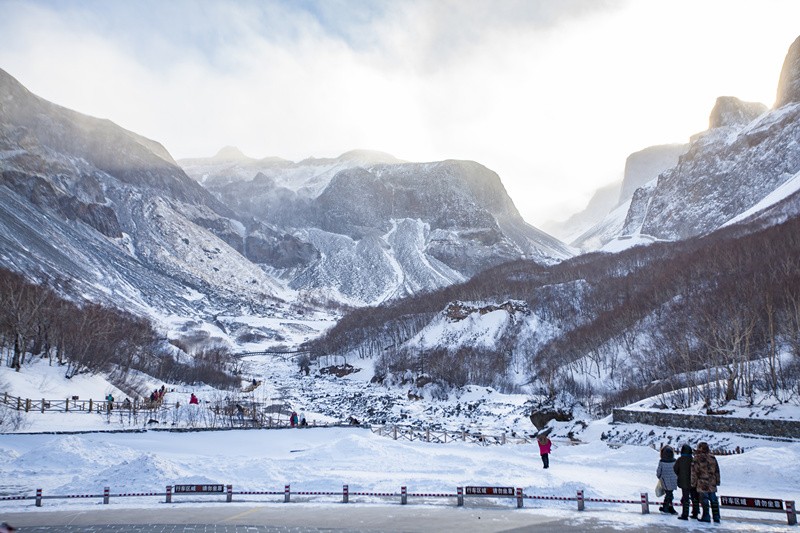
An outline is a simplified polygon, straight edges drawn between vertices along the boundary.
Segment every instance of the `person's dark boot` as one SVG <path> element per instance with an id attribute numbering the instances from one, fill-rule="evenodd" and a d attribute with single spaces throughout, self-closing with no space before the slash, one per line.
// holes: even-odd
<path id="1" fill-rule="evenodd" d="M 702 515 L 699 519 L 700 522 L 705 522 L 707 523 L 711 521 L 711 518 L 709 512 L 709 505 L 705 499 L 702 504 Z"/>
<path id="2" fill-rule="evenodd" d="M 681 513 L 678 517 L 678 519 L 684 520 L 688 520 L 689 514 L 689 506 L 687 501 L 686 503 L 682 503 L 681 509 Z"/>
<path id="3" fill-rule="evenodd" d="M 719 504 L 717 503 L 712 502 L 711 505 L 712 517 L 714 522 L 716 523 L 720 523 L 720 511 Z"/>

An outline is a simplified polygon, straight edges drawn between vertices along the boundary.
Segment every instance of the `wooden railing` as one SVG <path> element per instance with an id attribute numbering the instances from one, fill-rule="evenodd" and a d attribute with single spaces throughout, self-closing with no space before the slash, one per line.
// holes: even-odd
<path id="1" fill-rule="evenodd" d="M 388 425 L 384 426 L 375 426 L 370 429 L 379 435 L 399 440 L 417 441 L 438 443 L 457 442 L 468 442 L 485 445 L 525 444 L 533 442 L 535 439 L 515 433 L 489 434 L 464 430 L 456 431 L 443 429 L 439 430 L 397 425 Z"/>
<path id="2" fill-rule="evenodd" d="M 102 413 L 116 410 L 131 411 L 153 411 L 170 408 L 165 402 L 141 401 L 113 401 L 90 399 L 82 400 L 76 397 L 61 399 L 34 399 L 17 397 L 3 392 L 0 396 L 0 403 L 19 411 L 30 412 L 73 412 Z"/>
<path id="3" fill-rule="evenodd" d="M 70 398 L 61 400 L 27 399 L 4 393 L 0 396 L 0 401 L 11 408 L 28 413 L 60 412 L 69 413 L 97 413 L 109 416 L 116 415 L 132 423 L 155 424 L 162 426 L 174 425 L 176 412 L 187 407 L 177 402 L 173 404 L 163 401 L 154 402 L 150 401 L 129 400 L 109 402 L 104 400 Z M 188 427 L 197 428 L 243 427 L 256 428 L 286 428 L 291 426 L 287 416 L 265 411 L 265 405 L 257 402 L 244 402 L 244 411 L 240 415 L 235 404 L 230 402 L 220 402 L 202 404 L 202 416 L 184 422 Z M 398 440 L 419 441 L 433 443 L 467 442 L 484 445 L 527 444 L 536 439 L 515 433 L 490 434 L 474 431 L 435 429 L 396 425 L 372 426 L 355 422 L 359 426 L 369 428 L 374 433 Z M 330 423 L 318 423 L 314 420 L 309 420 L 308 427 L 343 427 L 355 425 L 353 421 L 341 421 Z"/>

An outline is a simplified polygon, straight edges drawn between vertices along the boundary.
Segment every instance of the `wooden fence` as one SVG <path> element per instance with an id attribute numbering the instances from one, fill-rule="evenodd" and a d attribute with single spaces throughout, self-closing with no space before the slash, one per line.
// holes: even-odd
<path id="1" fill-rule="evenodd" d="M 420 428 L 396 425 L 371 427 L 371 430 L 381 436 L 389 437 L 398 440 L 419 441 L 436 443 L 459 442 L 468 442 L 485 445 L 526 444 L 534 442 L 535 438 L 528 437 L 514 433 L 508 434 L 492 435 L 479 432 L 440 430 L 434 430 L 427 428 Z"/>
<path id="2" fill-rule="evenodd" d="M 82 400 L 76 397 L 61 399 L 33 399 L 14 396 L 7 393 L 1 393 L 0 403 L 18 411 L 29 413 L 61 412 L 66 413 L 94 413 L 109 416 L 114 415 L 149 424 L 173 424 L 178 413 L 187 411 L 186 405 L 179 402 L 171 403 L 165 401 L 133 400 L 113 401 L 90 399 Z M 207 401 L 197 413 L 191 420 L 191 427 L 243 427 L 274 428 L 291 427 L 288 413 L 277 413 L 269 410 L 270 406 L 258 402 L 229 400 L 211 403 Z M 312 420 L 306 424 L 312 427 L 348 425 L 345 421 L 331 424 L 320 424 Z M 242 406 L 241 412 L 237 407 L 237 403 Z"/>
<path id="3" fill-rule="evenodd" d="M 4 392 L 0 399 L 1 403 L 16 410 L 27 412 L 85 412 L 89 413 L 96 412 L 105 412 L 109 410 L 109 402 L 104 400 L 81 400 L 76 397 L 55 400 L 51 399 L 34 399 L 17 397 Z M 151 410 L 157 407 L 153 402 L 116 402 L 111 402 L 111 409 L 124 409 Z"/>
<path id="4" fill-rule="evenodd" d="M 16 410 L 31 413 L 59 412 L 68 413 L 94 413 L 110 416 L 119 416 L 134 423 L 173 425 L 175 413 L 185 407 L 177 403 L 131 400 L 109 402 L 104 400 L 70 398 L 56 400 L 23 398 L 4 393 L 0 397 L 0 402 Z M 398 440 L 419 441 L 431 443 L 468 442 L 483 445 L 527 444 L 535 441 L 535 439 L 514 433 L 491 434 L 464 430 L 458 431 L 395 425 L 374 426 L 356 423 L 352 420 L 321 424 L 314 420 L 308 421 L 308 427 L 345 427 L 355 425 L 369 428 L 373 433 Z M 236 402 L 203 403 L 202 416 L 189 421 L 188 427 L 197 428 L 242 427 L 271 429 L 292 427 L 288 417 L 268 410 L 268 406 L 255 402 L 241 402 L 244 408 L 241 414 L 236 407 Z"/>

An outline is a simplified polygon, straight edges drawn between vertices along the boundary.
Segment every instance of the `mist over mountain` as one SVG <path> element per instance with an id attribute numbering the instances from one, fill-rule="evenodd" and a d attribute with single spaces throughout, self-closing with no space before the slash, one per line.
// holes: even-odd
<path id="1" fill-rule="evenodd" d="M 447 161 L 428 163 L 407 163 L 381 152 L 354 150 L 335 158 L 308 159 L 295 163 L 274 159 L 209 158 L 180 161 L 187 173 L 203 184 L 224 203 L 243 216 L 289 233 L 311 246 L 307 255 L 289 268 L 274 264 L 263 265 L 295 290 L 316 290 L 340 300 L 359 305 L 441 288 L 464 280 L 486 268 L 524 257 L 549 264 L 572 255 L 572 249 L 523 221 L 497 174 L 477 163 L 468 161 Z"/>
<path id="2" fill-rule="evenodd" d="M 276 158 L 254 159 L 229 146 L 210 159 L 183 161 L 196 179 L 191 179 L 160 144 L 104 120 L 77 113 L 34 96 L 6 72 L 0 70 L 0 220 L 0 254 L 6 266 L 34 280 L 61 285 L 69 294 L 146 314 L 209 318 L 236 311 L 271 314 L 294 305 L 362 305 L 448 286 L 503 261 L 528 257 L 551 263 L 572 255 L 569 247 L 524 223 L 495 173 L 476 163 L 451 161 L 425 164 L 405 163 L 385 153 L 362 150 L 351 151 L 336 158 L 309 159 L 296 163 Z"/>
<path id="3" fill-rule="evenodd" d="M 780 76 L 775 106 L 772 110 L 757 102 L 746 102 L 732 96 L 719 96 L 709 116 L 709 129 L 692 136 L 688 145 L 673 145 L 672 153 L 665 152 L 660 160 L 647 153 L 650 149 L 632 155 L 626 166 L 626 176 L 631 167 L 631 158 L 642 157 L 656 163 L 639 174 L 641 180 L 629 180 L 620 197 L 621 202 L 600 217 L 598 206 L 593 206 L 594 224 L 568 243 L 582 250 L 604 249 L 614 251 L 634 244 L 656 240 L 679 240 L 707 234 L 727 225 L 759 218 L 758 211 L 764 211 L 762 220 L 782 221 L 797 213 L 796 203 L 788 200 L 798 188 L 796 183 L 800 165 L 798 146 L 798 87 L 800 46 L 796 40 L 789 49 Z M 586 222 L 590 217 L 572 219 Z"/>
<path id="4" fill-rule="evenodd" d="M 394 384 L 409 372 L 437 383 L 475 383 L 510 391 L 533 386 L 547 394 L 568 391 L 605 414 L 609 408 L 657 393 L 681 389 L 685 405 L 704 397 L 706 402 L 723 402 L 768 389 L 781 396 L 779 383 L 765 377 L 780 359 L 792 373 L 800 366 L 797 313 L 800 283 L 798 226 L 800 219 L 800 104 L 787 95 L 775 109 L 722 96 L 710 114 L 709 129 L 692 137 L 690 144 L 640 152 L 629 160 L 630 179 L 612 211 L 585 234 L 584 241 L 604 247 L 605 253 L 586 253 L 549 266 L 526 261 L 508 262 L 480 273 L 466 282 L 433 293 L 351 313 L 311 346 L 315 353 L 357 354 L 375 359 L 376 378 Z M 794 87 L 786 68 L 798 75 L 795 59 L 787 59 L 780 86 Z M 788 57 L 798 54 L 796 42 Z"/>
<path id="5" fill-rule="evenodd" d="M 605 186 L 597 190 L 584 210 L 573 215 L 565 221 L 551 223 L 544 228 L 576 248 L 583 250 L 596 250 L 620 233 L 624 219 L 619 213 L 628 209 L 628 205 L 636 190 L 657 177 L 661 172 L 674 166 L 678 161 L 679 156 L 688 149 L 688 145 L 676 144 L 668 144 L 649 147 L 631 154 L 626 161 L 622 180 Z"/>

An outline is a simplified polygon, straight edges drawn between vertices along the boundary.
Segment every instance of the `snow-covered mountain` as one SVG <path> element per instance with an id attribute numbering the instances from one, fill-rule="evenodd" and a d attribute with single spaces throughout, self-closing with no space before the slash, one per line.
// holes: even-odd
<path id="1" fill-rule="evenodd" d="M 180 161 L 187 173 L 208 187 L 226 206 L 242 215 L 296 237 L 313 248 L 302 261 L 288 267 L 274 264 L 262 265 L 294 289 L 326 292 L 330 298 L 360 305 L 441 288 L 466 279 L 488 267 L 524 257 L 550 264 L 574 254 L 571 248 L 524 222 L 505 190 L 497 174 L 475 162 L 453 160 L 429 163 L 406 163 L 381 152 L 353 151 L 331 159 L 309 159 L 296 163 L 273 159 L 253 160 L 229 148 L 212 158 Z"/>
<path id="2" fill-rule="evenodd" d="M 679 157 L 688 149 L 688 144 L 669 144 L 649 147 L 631 154 L 627 159 L 622 180 L 605 186 L 597 190 L 585 209 L 563 222 L 551 224 L 545 227 L 575 248 L 583 250 L 596 250 L 613 238 L 620 234 L 630 202 L 636 190 L 654 179 L 662 172 L 677 164 Z"/>
<path id="3" fill-rule="evenodd" d="M 278 159 L 251 159 L 230 146 L 209 160 L 190 160 L 182 162 L 196 179 L 190 178 L 161 145 L 107 121 L 83 115 L 36 97 L 5 71 L 0 72 L 0 256 L 5 266 L 39 280 L 68 279 L 71 294 L 144 313 L 210 317 L 242 308 L 268 314 L 283 302 L 327 302 L 361 305 L 445 287 L 503 261 L 527 257 L 550 263 L 572 255 L 568 246 L 524 223 L 495 173 L 476 163 L 453 161 L 412 165 L 380 152 L 353 151 L 332 159 L 309 159 L 296 163 Z"/>
<path id="4" fill-rule="evenodd" d="M 757 227 L 763 227 L 768 219 L 776 223 L 800 211 L 800 206 L 792 194 L 797 189 L 793 180 L 800 170 L 800 150 L 797 140 L 800 135 L 800 37 L 789 48 L 780 77 L 776 101 L 772 110 L 760 103 L 743 101 L 731 96 L 719 97 L 710 114 L 708 130 L 692 136 L 689 144 L 655 147 L 630 155 L 618 203 L 610 207 L 608 187 L 599 192 L 584 212 L 577 214 L 564 223 L 547 225 L 547 229 L 574 247 L 587 251 L 602 249 L 612 251 L 637 243 L 658 240 L 677 240 L 710 233 L 726 225 L 759 219 L 758 213 L 764 211 Z M 638 179 L 627 179 L 635 174 Z"/>
<path id="5" fill-rule="evenodd" d="M 264 307 L 287 298 L 292 292 L 243 256 L 222 237 L 238 236 L 244 231 L 228 209 L 182 171 L 161 145 L 124 129 L 107 120 L 96 119 L 61 107 L 33 95 L 6 72 L 0 70 L 0 253 L 4 267 L 25 273 L 33 279 L 68 280 L 71 294 L 143 313 L 214 314 L 234 306 Z"/>
<path id="6" fill-rule="evenodd" d="M 758 218 L 758 213 L 763 211 L 762 222 L 778 209 L 785 216 L 772 219 L 777 222 L 800 211 L 794 180 L 800 170 L 800 93 L 797 88 L 800 83 L 800 37 L 789 49 L 780 78 L 776 104 L 770 111 L 763 104 L 742 101 L 730 96 L 719 97 L 709 117 L 709 129 L 692 137 L 688 150 L 679 160 L 678 164 L 660 174 L 658 178 L 640 188 L 634 193 L 623 224 L 616 236 L 626 238 L 641 236 L 650 239 L 677 240 L 710 233 L 724 226 Z"/>

